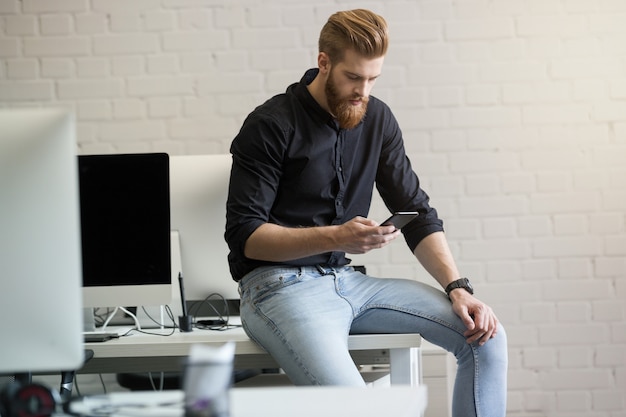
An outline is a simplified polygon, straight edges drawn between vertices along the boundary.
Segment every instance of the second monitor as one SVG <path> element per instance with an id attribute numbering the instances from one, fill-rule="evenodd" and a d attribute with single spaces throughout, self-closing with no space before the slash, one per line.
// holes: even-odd
<path id="1" fill-rule="evenodd" d="M 232 158 L 230 154 L 170 156 L 170 165 L 171 229 L 179 231 L 182 270 L 184 278 L 187 301 L 200 301 L 215 293 L 230 301 L 239 299 L 237 283 L 231 278 L 227 258 L 229 250 L 224 238 L 226 219 L 226 206 Z"/>

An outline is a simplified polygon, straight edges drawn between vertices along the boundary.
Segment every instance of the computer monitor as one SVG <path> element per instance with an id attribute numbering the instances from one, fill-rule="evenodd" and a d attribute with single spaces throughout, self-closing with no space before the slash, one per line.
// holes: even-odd
<path id="1" fill-rule="evenodd" d="M 165 153 L 85 155 L 78 156 L 83 266 L 83 297 L 85 307 L 106 307 L 151 306 L 167 304 L 171 301 L 172 287 L 170 246 L 169 157 Z"/>
<path id="2" fill-rule="evenodd" d="M 171 156 L 170 161 L 171 227 L 179 233 L 182 270 L 187 301 L 203 300 L 214 292 L 229 300 L 239 300 L 237 283 L 232 279 L 227 259 L 229 250 L 224 238 L 226 219 L 226 205 L 232 159 L 230 154 Z"/>
<path id="3" fill-rule="evenodd" d="M 81 263 L 78 188 L 76 154 L 75 124 L 73 115 L 64 109 L 0 109 L 0 273 L 2 285 L 0 292 L 0 373 L 11 374 L 26 372 L 37 372 L 73 370 L 81 367 L 84 355 L 82 332 Z"/>

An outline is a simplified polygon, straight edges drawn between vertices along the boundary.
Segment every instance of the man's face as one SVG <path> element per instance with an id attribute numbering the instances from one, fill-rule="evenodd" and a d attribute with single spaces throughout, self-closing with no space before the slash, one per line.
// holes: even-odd
<path id="1" fill-rule="evenodd" d="M 376 80 L 380 74 L 384 58 L 383 57 L 372 59 L 362 57 L 348 49 L 342 61 L 331 67 L 325 86 L 326 99 L 331 113 L 335 117 L 342 128 L 349 129 L 354 128 L 362 119 L 366 112 L 370 92 Z"/>

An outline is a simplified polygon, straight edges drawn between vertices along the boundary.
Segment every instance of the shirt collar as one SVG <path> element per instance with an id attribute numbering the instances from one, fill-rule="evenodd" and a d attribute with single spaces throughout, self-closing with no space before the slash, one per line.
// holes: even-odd
<path id="1" fill-rule="evenodd" d="M 310 114 L 315 120 L 317 122 L 331 125 L 332 127 L 337 128 L 337 124 L 334 118 L 324 109 L 323 109 L 310 93 L 307 87 L 316 77 L 319 72 L 319 68 L 311 68 L 305 72 L 299 83 L 293 85 L 288 89 L 293 91 L 294 95 L 302 102 L 303 106 L 310 110 Z"/>

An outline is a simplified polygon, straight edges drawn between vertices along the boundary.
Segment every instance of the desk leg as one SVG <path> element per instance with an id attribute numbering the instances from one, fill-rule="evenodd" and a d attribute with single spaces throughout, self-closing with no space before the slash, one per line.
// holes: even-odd
<path id="1" fill-rule="evenodd" d="M 414 348 L 398 348 L 390 349 L 390 381 L 392 385 L 408 385 L 418 387 L 422 382 L 422 373 L 421 352 L 420 348 L 412 347 Z"/>

